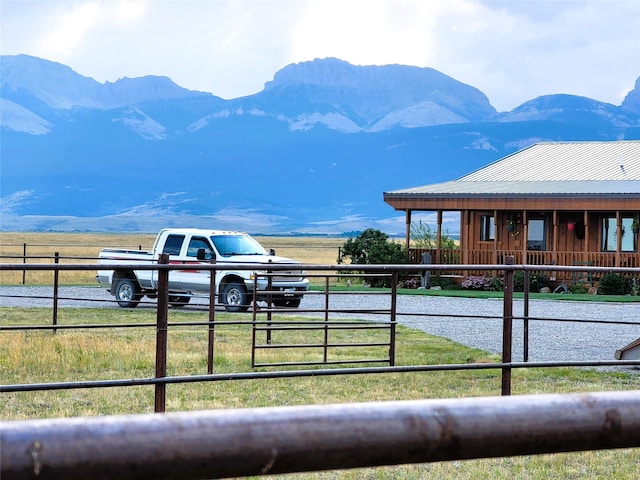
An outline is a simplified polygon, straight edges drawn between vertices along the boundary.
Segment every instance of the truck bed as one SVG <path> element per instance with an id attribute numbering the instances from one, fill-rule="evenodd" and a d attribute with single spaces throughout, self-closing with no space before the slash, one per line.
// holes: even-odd
<path id="1" fill-rule="evenodd" d="M 108 248 L 102 250 L 99 254 L 99 263 L 104 263 L 115 260 L 138 261 L 149 261 L 153 260 L 153 256 L 151 252 L 148 251 L 138 250 L 112 249 Z"/>

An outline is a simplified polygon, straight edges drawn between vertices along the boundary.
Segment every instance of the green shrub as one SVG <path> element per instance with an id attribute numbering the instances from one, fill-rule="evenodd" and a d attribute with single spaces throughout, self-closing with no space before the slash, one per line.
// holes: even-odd
<path id="1" fill-rule="evenodd" d="M 616 273 L 611 272 L 604 275 L 600 278 L 598 289 L 598 294 L 607 295 L 625 295 L 631 292 L 631 282 L 625 277 Z"/>
<path id="2" fill-rule="evenodd" d="M 575 294 L 584 294 L 588 293 L 588 289 L 586 285 L 582 282 L 580 281 L 581 282 L 576 282 L 571 285 L 571 292 Z"/>
<path id="3" fill-rule="evenodd" d="M 451 278 L 442 276 L 438 273 L 431 276 L 431 286 L 437 286 L 441 287 L 441 289 L 445 290 L 460 289 L 459 285 L 454 282 Z"/>
<path id="4" fill-rule="evenodd" d="M 539 272 L 528 272 L 529 276 L 529 292 L 539 292 L 542 287 L 546 286 L 547 277 Z M 524 284 L 525 272 L 519 271 L 514 273 L 514 291 L 519 292 L 524 292 Z"/>
<path id="5" fill-rule="evenodd" d="M 340 260 L 340 264 L 345 257 L 350 259 L 351 265 L 378 264 L 404 264 L 408 262 L 408 257 L 407 253 L 400 244 L 389 241 L 388 236 L 384 233 L 378 230 L 372 229 L 367 229 L 354 239 L 350 238 L 345 242 L 342 248 L 342 256 Z M 387 277 L 374 277 L 365 277 L 365 281 L 372 287 L 391 287 L 391 279 Z"/>

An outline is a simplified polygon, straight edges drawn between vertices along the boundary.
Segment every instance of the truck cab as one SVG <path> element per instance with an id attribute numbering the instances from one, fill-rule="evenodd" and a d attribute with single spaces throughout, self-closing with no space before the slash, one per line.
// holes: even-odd
<path id="1" fill-rule="evenodd" d="M 210 293 L 210 271 L 196 269 L 195 265 L 212 263 L 213 258 L 221 267 L 216 273 L 215 285 L 218 298 L 228 311 L 247 311 L 255 288 L 257 300 L 265 300 L 268 295 L 259 293 L 267 289 L 268 278 L 259 274 L 265 273 L 269 264 L 292 264 L 292 270 L 280 271 L 271 278 L 271 298 L 274 305 L 286 307 L 298 307 L 304 292 L 308 290 L 308 281 L 301 270 L 295 268 L 296 261 L 269 253 L 252 237 L 245 233 L 233 231 L 194 229 L 165 229 L 159 232 L 151 252 L 126 252 L 109 249 L 103 250 L 100 255 L 100 263 L 113 265 L 119 259 L 123 261 L 126 253 L 132 254 L 131 260 L 157 260 L 162 253 L 169 255 L 169 264 L 185 265 L 184 269 L 169 271 L 170 302 L 175 306 L 184 305 L 194 296 L 202 296 Z M 144 295 L 152 296 L 157 293 L 157 272 L 152 270 L 135 270 L 115 269 L 112 277 L 108 279 L 108 271 L 99 272 L 98 282 L 111 284 L 111 291 L 122 306 L 133 306 L 130 298 L 121 300 L 120 295 L 134 295 L 138 300 Z M 236 264 L 256 264 L 256 271 L 234 268 Z"/>

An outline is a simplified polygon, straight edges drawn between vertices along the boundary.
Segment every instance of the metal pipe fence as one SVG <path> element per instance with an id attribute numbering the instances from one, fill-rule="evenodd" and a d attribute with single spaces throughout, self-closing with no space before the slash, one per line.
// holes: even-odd
<path id="1" fill-rule="evenodd" d="M 257 331 L 276 330 L 284 327 L 272 316 L 314 312 L 323 314 L 322 327 L 330 321 L 340 328 L 340 321 L 330 319 L 333 314 L 344 313 L 366 316 L 384 314 L 389 318 L 377 322 L 394 326 L 399 316 L 416 314 L 397 311 L 397 290 L 389 289 L 378 293 L 389 296 L 390 309 L 331 309 L 327 280 L 325 290 L 308 294 L 325 296 L 323 309 L 262 308 L 267 321 L 221 321 L 216 318 L 215 294 L 203 308 L 209 309 L 208 321 L 170 323 L 168 281 L 169 272 L 182 266 L 157 263 L 128 265 L 137 270 L 158 270 L 159 284 L 155 323 L 104 325 L 63 325 L 54 316 L 51 325 L 0 325 L 0 335 L 3 331 L 108 328 L 156 328 L 155 374 L 153 378 L 115 379 L 0 385 L 0 393 L 144 386 L 154 386 L 154 411 L 165 412 L 167 385 L 174 384 L 345 375 L 483 370 L 501 370 L 501 399 L 471 399 L 252 410 L 207 413 L 23 422 L 0 422 L 0 473 L 3 479 L 24 478 L 46 472 L 49 478 L 178 478 L 204 478 L 275 473 L 552 452 L 640 446 L 640 391 L 566 396 L 505 397 L 510 395 L 513 369 L 530 368 L 617 366 L 640 366 L 639 360 L 544 362 L 512 362 L 512 326 L 515 319 L 544 321 L 548 318 L 513 316 L 513 274 L 518 271 L 541 271 L 546 267 L 507 264 L 492 266 L 483 265 L 481 269 L 505 275 L 502 318 L 502 354 L 500 362 L 472 364 L 418 365 L 310 369 L 214 374 L 213 367 L 215 325 L 249 323 Z M 209 327 L 208 373 L 200 375 L 167 375 L 167 332 L 184 324 Z M 0 270 L 39 270 L 52 271 L 105 269 L 105 265 L 57 264 L 0 264 Z M 357 266 L 364 274 L 409 275 L 425 267 L 418 265 Z M 301 269 L 311 272 L 335 272 L 343 276 L 353 265 L 300 265 Z M 448 271 L 450 265 L 429 265 L 431 271 Z M 51 298 L 55 308 L 60 298 L 55 284 Z M 88 444 L 100 446 L 89 455 L 81 449 Z M 613 323 L 594 320 L 563 319 L 568 322 Z M 274 265 L 269 267 L 273 274 L 291 267 Z M 621 270 L 638 274 L 640 269 L 617 269 L 605 268 L 606 272 Z M 198 267 L 212 272 L 221 267 L 214 264 Z M 398 349 L 394 335 L 390 336 L 389 349 Z M 587 268 L 551 266 L 554 271 Z M 458 320 L 472 317 L 460 313 L 450 315 Z M 251 270 L 256 266 L 248 264 L 234 267 Z M 479 265 L 461 266 L 476 271 Z M 589 268 L 602 272 L 600 267 Z"/>
<path id="2" fill-rule="evenodd" d="M 146 478 L 183 480 L 248 476 L 509 456 L 634 447 L 640 446 L 640 391 L 562 395 L 536 395 L 512 397 L 406 401 L 337 405 L 226 410 L 199 412 L 9 422 L 0 422 L 0 473 L 4 480 L 16 480 L 36 478 L 60 479 L 111 478 L 122 480 Z"/>
<path id="3" fill-rule="evenodd" d="M 327 280 L 325 290 L 321 292 L 308 292 L 307 295 L 319 294 L 326 296 L 324 309 L 273 309 L 270 304 L 265 308 L 258 309 L 254 301 L 254 319 L 243 323 L 253 325 L 254 331 L 265 331 L 269 334 L 280 327 L 280 323 L 273 321 L 272 315 L 293 312 L 298 314 L 313 313 L 323 313 L 326 326 L 333 324 L 337 329 L 342 328 L 340 321 L 329 322 L 329 315 L 343 313 L 357 314 L 366 317 L 374 315 L 388 315 L 389 320 L 384 322 L 390 327 L 389 354 L 389 364 L 394 365 L 396 344 L 395 337 L 395 327 L 398 316 L 416 314 L 409 312 L 397 312 L 396 303 L 397 292 L 394 288 L 376 293 L 389 296 L 391 307 L 387 310 L 361 308 L 339 309 L 329 307 L 329 289 Z M 512 348 L 512 326 L 514 320 L 522 320 L 527 325 L 530 320 L 543 321 L 550 319 L 526 316 L 528 298 L 525 294 L 525 317 L 513 316 L 513 274 L 517 271 L 565 270 L 569 271 L 576 270 L 584 271 L 585 267 L 534 266 L 505 264 L 493 266 L 481 266 L 485 271 L 502 272 L 505 279 L 505 291 L 503 297 L 503 317 L 482 317 L 502 319 L 502 361 L 498 364 L 492 364 L 493 368 L 500 368 L 502 372 L 501 394 L 509 395 L 511 390 Z M 157 329 L 156 361 L 156 378 L 163 378 L 166 374 L 166 333 L 169 327 L 167 305 L 169 294 L 164 286 L 158 293 L 158 299 L 151 304 L 157 308 L 157 323 L 145 325 Z M 55 333 L 58 329 L 93 328 L 110 328 L 105 325 L 60 325 L 57 318 L 58 303 L 61 299 L 58 294 L 57 274 L 54 277 L 52 304 L 52 326 L 0 326 L 0 331 L 7 330 L 50 329 Z M 94 264 L 55 264 L 0 264 L 0 270 L 23 270 L 65 271 L 106 269 L 106 265 Z M 192 322 L 188 325 L 205 325 L 209 327 L 208 364 L 208 374 L 213 374 L 214 338 L 215 325 L 241 322 L 216 322 L 215 317 L 215 286 L 213 273 L 209 304 L 205 306 L 209 311 L 209 322 Z M 399 274 L 411 274 L 425 267 L 420 265 L 357 265 L 363 275 L 394 275 L 395 280 Z M 170 271 L 183 268 L 179 265 L 170 265 L 162 262 L 158 264 L 141 264 L 119 265 L 118 267 L 139 270 L 158 270 L 160 285 L 167 281 Z M 308 265 L 301 264 L 300 268 L 310 272 L 326 272 L 316 275 L 329 277 L 333 271 L 343 276 L 353 269 L 354 265 Z M 574 362 L 574 366 L 606 366 L 639 365 L 640 361 L 618 362 Z M 588 267 L 592 270 L 602 272 L 620 271 L 638 273 L 639 268 L 618 268 Z M 623 324 L 631 322 L 570 319 L 551 319 L 556 321 Z M 155 411 L 164 411 L 165 398 L 158 392 Z M 270 265 L 271 275 L 277 275 L 279 270 L 286 270 L 289 266 Z M 449 271 L 450 265 L 429 265 L 432 271 Z M 210 265 L 199 265 L 200 269 L 214 271 L 221 267 L 214 263 Z M 233 268 L 255 270 L 255 265 L 239 264 Z M 261 311 L 267 315 L 267 320 L 263 322 L 257 320 L 256 314 Z M 457 319 L 478 317 L 456 313 L 449 316 Z M 528 335 L 525 328 L 525 364 L 527 361 Z M 476 271 L 480 266 L 469 265 L 460 268 Z M 74 382 L 61 382 L 69 388 L 78 388 Z M 0 386 L 0 391 L 14 391 L 11 386 Z M 163 389 L 163 382 L 156 383 L 158 391 Z M 343 292 L 339 294 L 357 295 L 358 292 Z M 329 343 L 326 339 L 322 347 L 326 349 Z M 419 313 L 420 316 L 428 317 L 430 313 Z M 357 373 L 355 369 L 346 369 L 352 373 Z M 442 366 L 446 371 L 451 367 Z M 572 365 L 563 362 L 563 366 Z M 254 341 L 254 351 L 257 345 Z"/>

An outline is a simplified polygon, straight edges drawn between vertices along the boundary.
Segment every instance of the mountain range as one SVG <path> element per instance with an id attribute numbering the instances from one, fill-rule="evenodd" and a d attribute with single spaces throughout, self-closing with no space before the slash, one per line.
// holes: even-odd
<path id="1" fill-rule="evenodd" d="M 640 139 L 640 77 L 620 106 L 568 94 L 542 96 L 529 101 L 508 112 L 497 112 L 483 92 L 433 69 L 399 65 L 356 66 L 332 57 L 285 66 L 256 94 L 227 101 L 210 93 L 186 90 L 166 77 L 151 76 L 101 83 L 80 74 L 65 65 L 26 55 L 1 56 L 0 113 L 0 194 L 1 230 L 58 231 L 153 231 L 166 226 L 192 226 L 243 230 L 265 234 L 337 234 L 377 228 L 391 234 L 404 232 L 404 218 L 383 202 L 382 192 L 454 179 L 533 143 L 543 141 Z M 450 219 L 450 229 L 457 230 L 456 220 Z"/>

